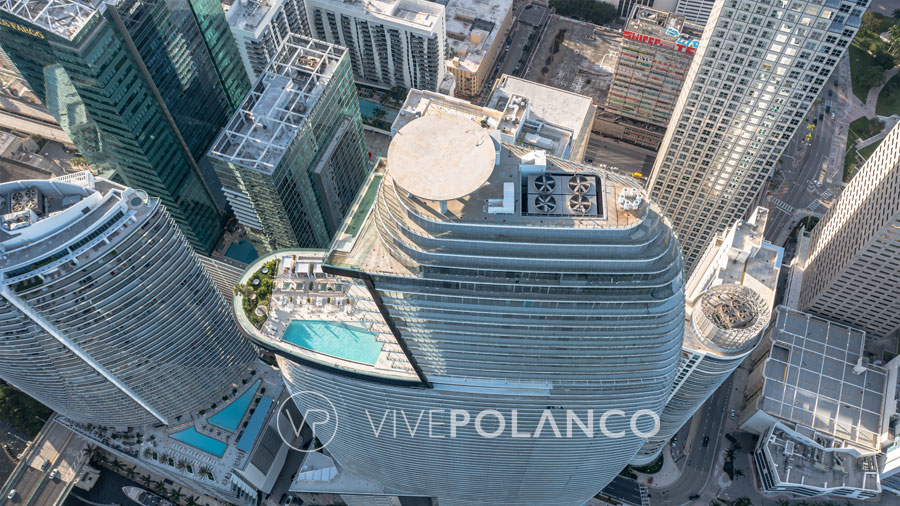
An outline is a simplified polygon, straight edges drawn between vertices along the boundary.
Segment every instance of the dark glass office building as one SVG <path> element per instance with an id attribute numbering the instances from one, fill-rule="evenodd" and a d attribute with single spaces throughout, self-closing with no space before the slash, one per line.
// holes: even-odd
<path id="1" fill-rule="evenodd" d="M 251 86 L 221 7 L 216 0 L 121 0 L 115 1 L 23 0 L 8 9 L 0 3 L 0 45 L 90 162 L 98 168 L 113 168 L 126 185 L 144 190 L 161 199 L 197 252 L 210 253 L 221 236 L 224 211 L 216 201 L 220 193 L 219 183 L 204 158 L 205 152 Z"/>

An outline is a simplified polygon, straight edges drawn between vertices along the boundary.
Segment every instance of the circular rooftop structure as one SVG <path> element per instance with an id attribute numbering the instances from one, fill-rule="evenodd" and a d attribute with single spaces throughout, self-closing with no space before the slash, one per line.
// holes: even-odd
<path id="1" fill-rule="evenodd" d="M 771 309 L 764 299 L 755 291 L 744 286 L 733 284 L 726 284 L 712 287 L 700 296 L 699 307 L 695 307 L 692 318 L 694 329 L 699 339 L 712 349 L 725 354 L 735 354 L 749 351 L 754 346 L 758 336 L 770 319 Z"/>
<path id="2" fill-rule="evenodd" d="M 398 131 L 391 140 L 388 151 L 388 172 L 396 184 L 413 195 L 426 200 L 439 201 L 453 200 L 467 196 L 482 186 L 494 170 L 496 154 L 495 144 L 487 132 L 476 123 L 454 115 L 444 114 L 428 114 L 409 123 Z"/>

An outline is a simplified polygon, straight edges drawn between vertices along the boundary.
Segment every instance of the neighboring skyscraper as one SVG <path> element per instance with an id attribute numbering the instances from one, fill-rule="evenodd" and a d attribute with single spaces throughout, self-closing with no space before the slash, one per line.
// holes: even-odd
<path id="1" fill-rule="evenodd" d="M 301 35 L 309 35 L 309 30 L 306 18 L 306 10 L 303 0 L 235 0 L 226 13 L 228 21 L 237 44 L 243 63 L 252 83 L 256 80 L 276 54 L 278 49 L 291 33 Z"/>
<path id="2" fill-rule="evenodd" d="M 763 331 L 769 324 L 774 304 L 775 292 L 784 249 L 765 242 L 763 238 L 767 217 L 767 209 L 759 207 L 747 222 L 739 221 L 732 228 L 717 235 L 685 287 L 686 305 L 685 335 L 680 366 L 667 403 L 661 416 L 660 431 L 646 443 L 632 464 L 645 465 L 653 461 L 668 442 L 745 359 L 759 343 Z"/>
<path id="3" fill-rule="evenodd" d="M 114 168 L 124 183 L 160 198 L 195 249 L 205 254 L 212 250 L 222 235 L 223 212 L 218 203 L 215 176 L 201 158 L 250 85 L 219 3 L 215 0 L 178 0 L 150 3 L 139 0 L 89 3 L 48 0 L 29 0 L 21 2 L 0 2 L 0 43 L 32 88 L 93 166 Z"/>
<path id="4" fill-rule="evenodd" d="M 803 269 L 799 308 L 829 319 L 846 323 L 879 337 L 884 337 L 896 331 L 900 324 L 900 280 L 897 275 L 900 268 L 900 149 L 900 128 L 895 126 L 857 173 L 822 219 L 812 230 Z"/>
<path id="5" fill-rule="evenodd" d="M 435 91 L 450 92 L 452 87 L 446 90 L 440 88 L 445 79 L 446 67 L 446 40 L 445 11 L 442 5 L 424 0 L 306 0 L 307 14 L 311 35 L 316 38 L 344 46 L 348 49 L 354 77 L 359 82 L 391 87 L 414 88 Z"/>
<path id="6" fill-rule="evenodd" d="M 837 0 L 823 4 L 820 0 L 795 0 L 768 4 L 747 0 L 722 0 L 714 7 L 663 141 L 648 186 L 652 198 L 659 203 L 673 223 L 683 248 L 687 273 L 691 272 L 714 235 L 746 215 L 785 147 L 853 38 L 868 1 Z"/>
<path id="7" fill-rule="evenodd" d="M 687 21 L 703 26 L 708 22 L 716 0 L 679 0 L 674 13 L 684 16 Z"/>
<path id="8" fill-rule="evenodd" d="M 437 0 L 446 7 L 446 33 L 450 56 L 447 65 L 455 80 L 455 95 L 470 97 L 477 95 L 482 92 L 487 80 L 494 71 L 498 55 L 503 52 L 504 44 L 512 23 L 513 0 Z"/>
<path id="9" fill-rule="evenodd" d="M 59 413 L 76 421 L 111 426 L 129 426 L 175 422 L 175 418 L 208 406 L 227 390 L 256 355 L 253 346 L 239 334 L 229 311 L 160 202 L 140 190 L 134 190 L 82 173 L 57 180 L 30 180 L 0 184 L 3 217 L 0 226 L 0 271 L 0 377 Z"/>
<path id="10" fill-rule="evenodd" d="M 662 412 L 677 366 L 685 320 L 680 252 L 669 224 L 653 203 L 644 200 L 635 180 L 495 141 L 489 131 L 453 114 L 429 114 L 398 130 L 389 148 L 385 171 L 372 174 L 360 196 L 320 267 L 312 266 L 311 252 L 279 252 L 272 311 L 279 315 L 256 330 L 244 316 L 240 297 L 234 302 L 244 329 L 262 345 L 278 351 L 289 389 L 318 391 L 334 403 L 340 425 L 326 449 L 337 462 L 338 473 L 310 473 L 309 487 L 339 486 L 345 474 L 380 484 L 382 493 L 435 496 L 441 504 L 582 504 L 599 491 L 631 460 L 645 440 L 629 428 L 629 418 L 639 410 Z M 620 439 L 595 430 L 591 437 L 576 427 L 567 438 L 567 409 L 596 427 L 602 414 L 615 408 L 625 412 L 603 420 L 610 431 L 625 431 Z M 365 412 L 379 421 L 388 408 L 398 412 L 397 437 L 374 434 Z M 432 409 L 433 424 L 424 420 L 415 437 L 403 429 L 401 410 L 410 418 Z M 493 432 L 499 428 L 495 414 L 481 422 L 481 410 L 498 410 L 507 420 L 495 438 L 480 437 L 471 423 Z M 449 432 L 449 409 L 471 413 L 470 425 Z M 333 320 L 292 322 L 309 334 L 302 345 L 283 323 L 291 320 Z M 651 416 L 637 416 L 637 429 L 649 432 L 654 424 Z M 554 438 L 547 417 L 552 417 L 564 435 Z M 312 406 L 302 395 L 295 398 L 304 413 Z M 332 277 L 307 279 L 322 271 Z M 248 270 L 245 283 L 256 275 Z"/>
<path id="11" fill-rule="evenodd" d="M 703 30 L 699 27 L 684 23 L 683 17 L 647 7 L 636 7 L 624 30 L 615 72 L 607 98 L 606 111 L 610 113 L 600 119 L 601 131 L 605 134 L 654 149 L 658 148 L 670 119 Z"/>
<path id="12" fill-rule="evenodd" d="M 345 215 L 367 173 L 368 163 L 357 96 L 346 48 L 297 35 L 291 34 L 216 141 L 210 153 L 210 158 L 222 182 L 223 189 L 240 223 L 245 227 L 258 252 L 267 252 L 283 248 L 326 247 Z"/>
<path id="13" fill-rule="evenodd" d="M 881 494 L 880 475 L 882 447 L 890 443 L 896 424 L 897 390 L 897 360 L 884 367 L 868 363 L 865 332 L 780 306 L 764 343 L 752 357 L 754 368 L 748 379 L 744 409 L 738 417 L 739 428 L 760 435 L 752 455 L 757 482 L 765 494 L 782 496 L 789 493 L 797 497 L 840 497 L 850 499 L 871 499 Z"/>

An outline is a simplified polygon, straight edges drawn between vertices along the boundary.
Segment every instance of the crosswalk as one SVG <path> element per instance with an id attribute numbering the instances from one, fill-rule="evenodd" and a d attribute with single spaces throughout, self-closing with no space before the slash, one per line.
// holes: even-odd
<path id="1" fill-rule="evenodd" d="M 773 198 L 772 202 L 775 204 L 776 208 L 788 214 L 793 214 L 794 208 L 785 202 L 777 198 Z"/>
<path id="2" fill-rule="evenodd" d="M 640 491 L 641 499 L 641 506 L 650 506 L 650 501 L 649 496 L 648 489 L 646 485 L 641 484 L 639 487 Z"/>
<path id="3" fill-rule="evenodd" d="M 811 211 L 815 211 L 820 205 L 820 204 L 819 200 L 813 200 L 807 207 L 807 209 Z"/>

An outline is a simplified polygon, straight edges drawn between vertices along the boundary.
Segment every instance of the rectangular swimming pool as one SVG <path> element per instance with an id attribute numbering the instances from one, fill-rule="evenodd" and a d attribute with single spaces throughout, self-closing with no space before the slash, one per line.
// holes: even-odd
<path id="1" fill-rule="evenodd" d="M 256 409 L 250 419 L 247 427 L 241 436 L 236 446 L 240 451 L 249 452 L 253 445 L 265 419 L 268 411 L 272 404 L 273 400 L 269 397 L 263 396 L 260 403 L 257 405 Z"/>
<path id="2" fill-rule="evenodd" d="M 198 433 L 193 426 L 187 429 L 170 435 L 171 438 L 180 441 L 193 447 L 220 458 L 225 452 L 227 448 L 227 444 L 223 442 L 205 435 Z"/>
<path id="3" fill-rule="evenodd" d="M 239 426 L 243 417 L 251 403 L 260 384 L 261 380 L 257 379 L 241 396 L 235 399 L 223 409 L 214 415 L 210 416 L 208 420 L 210 424 L 230 432 L 235 432 Z"/>
<path id="4" fill-rule="evenodd" d="M 283 335 L 284 340 L 315 352 L 326 354 L 335 357 L 371 365 L 375 364 L 381 351 L 382 343 L 376 341 L 376 334 L 370 331 L 361 323 L 355 323 L 320 320 L 291 320 Z"/>

